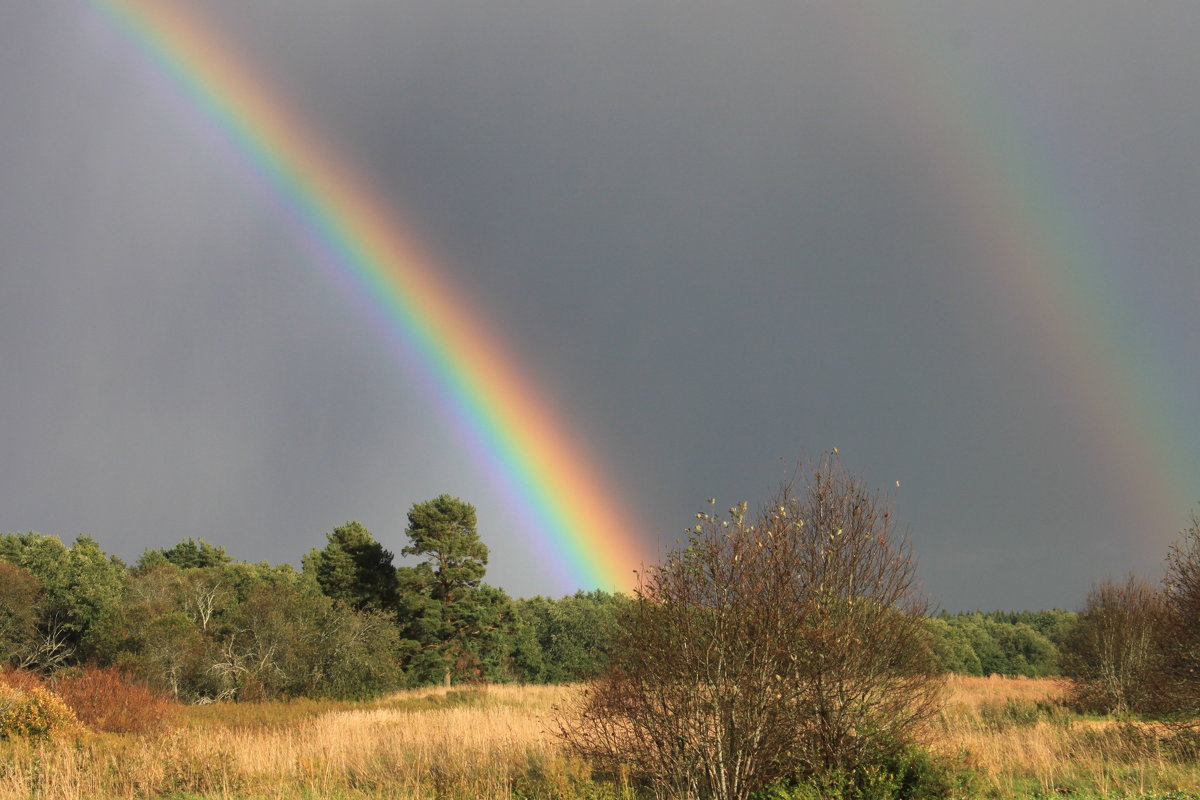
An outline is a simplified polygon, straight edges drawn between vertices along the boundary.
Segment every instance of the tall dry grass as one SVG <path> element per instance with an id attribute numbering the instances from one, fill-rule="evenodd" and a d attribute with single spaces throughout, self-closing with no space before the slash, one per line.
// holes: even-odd
<path id="1" fill-rule="evenodd" d="M 485 689 L 410 691 L 368 705 L 322 704 L 248 704 L 185 709 L 182 724 L 161 735 L 82 734 L 69 739 L 16 741 L 0 746 L 0 798 L 74 800 L 78 798 L 209 797 L 299 798 L 472 798 L 508 800 L 516 794 L 571 797 L 590 780 L 585 766 L 562 756 L 549 728 L 553 708 L 571 690 L 558 687 L 489 687 Z"/>
<path id="2" fill-rule="evenodd" d="M 565 756 L 552 732 L 554 707 L 570 699 L 571 687 L 492 687 L 456 690 L 410 690 L 370 704 L 315 702 L 220 705 L 180 709 L 169 730 L 149 734 L 78 732 L 51 740 L 14 739 L 0 744 L 0 800 L 35 797 L 56 800 L 127 798 L 196 798 L 327 799 L 630 800 L 631 790 L 592 780 L 586 765 Z M 1179 749 L 1150 724 L 1135 725 L 1079 716 L 1062 706 L 1063 687 L 1052 680 L 950 678 L 943 712 L 923 735 L 931 748 L 975 778 L 969 796 L 1009 799 L 1035 796 L 1146 797 L 1171 793 L 1200 794 L 1200 764 L 1194 749 Z"/>
<path id="3" fill-rule="evenodd" d="M 1064 682 L 1048 679 L 976 678 L 954 676 L 949 679 L 945 708 L 930 732 L 932 748 L 975 773 L 981 794 L 1004 798 L 1039 796 L 1144 797 L 1175 793 L 1200 795 L 1200 767 L 1190 746 L 1171 739 L 1161 726 L 1078 715 L 1062 705 L 1068 688 Z"/>

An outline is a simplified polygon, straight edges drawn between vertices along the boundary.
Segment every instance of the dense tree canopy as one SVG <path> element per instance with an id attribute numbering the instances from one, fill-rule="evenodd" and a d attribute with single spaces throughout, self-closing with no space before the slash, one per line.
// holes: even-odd
<path id="1" fill-rule="evenodd" d="M 403 555 L 425 557 L 430 565 L 432 578 L 431 597 L 440 602 L 452 601 L 468 590 L 478 587 L 486 571 L 489 552 L 477 533 L 476 509 L 472 505 L 456 498 L 443 494 L 429 501 L 414 504 L 408 513 L 408 527 L 405 531 L 411 543 L 402 550 Z"/>
<path id="2" fill-rule="evenodd" d="M 211 544 L 201 539 L 189 538 L 169 548 L 158 550 L 147 550 L 138 562 L 140 568 L 150 567 L 164 562 L 183 568 L 213 567 L 231 563 L 233 559 L 227 553 L 224 547 Z"/>
<path id="3" fill-rule="evenodd" d="M 95 640 L 93 634 L 105 616 L 121 597 L 126 568 L 118 559 L 104 554 L 94 540 L 85 536 L 77 537 L 69 549 L 58 538 L 32 533 L 0 535 L 0 559 L 26 570 L 38 581 L 42 590 L 37 624 L 36 665 L 44 670 L 91 656 Z"/>
<path id="4" fill-rule="evenodd" d="M 373 609 L 377 611 L 392 610 L 396 603 L 397 582 L 392 553 L 384 548 L 360 522 L 352 521 L 336 528 L 327 535 L 328 543 L 324 549 L 311 551 L 303 559 L 304 571 L 313 576 L 324 594 L 357 610 Z"/>
<path id="5" fill-rule="evenodd" d="M 0 656 L 5 657 L 9 665 L 23 667 L 36 662 L 37 627 L 39 620 L 43 595 L 39 582 L 29 571 L 5 561 L 0 561 Z"/>
<path id="6" fill-rule="evenodd" d="M 1028 677 L 1040 677 L 1059 673 L 1060 649 L 1075 624 L 1076 613 L 1053 610 L 1038 612 L 973 612 L 954 615 L 942 614 L 927 621 L 944 671 L 973 675 L 1020 675 Z"/>
<path id="7" fill-rule="evenodd" d="M 615 618 L 622 596 L 596 590 L 591 592 L 580 592 L 557 600 L 537 597 L 516 601 L 514 611 L 522 632 L 534 639 L 513 653 L 526 679 L 552 683 L 584 680 L 595 676 L 607 665 L 612 652 Z"/>

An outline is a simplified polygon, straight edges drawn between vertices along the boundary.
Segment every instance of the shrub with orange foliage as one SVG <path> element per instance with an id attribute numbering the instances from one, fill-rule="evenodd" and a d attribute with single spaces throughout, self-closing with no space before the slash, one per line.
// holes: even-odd
<path id="1" fill-rule="evenodd" d="M 32 670 L 18 669 L 11 667 L 0 669 L 0 686 L 21 690 L 26 692 L 34 688 L 48 688 L 45 679 L 38 673 Z"/>
<path id="2" fill-rule="evenodd" d="M 34 674 L 13 670 L 0 673 L 0 740 L 16 737 L 47 737 L 75 727 L 76 720 L 71 710 L 58 695 L 51 691 Z"/>
<path id="3" fill-rule="evenodd" d="M 79 670 L 61 674 L 56 681 L 56 691 L 71 708 L 81 723 L 98 730 L 125 733 L 140 733 L 159 728 L 167 723 L 174 710 L 173 703 L 114 668 L 87 667 Z"/>

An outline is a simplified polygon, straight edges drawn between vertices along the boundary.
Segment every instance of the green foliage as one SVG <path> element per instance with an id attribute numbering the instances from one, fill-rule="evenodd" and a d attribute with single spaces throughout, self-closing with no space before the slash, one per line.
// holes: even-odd
<path id="1" fill-rule="evenodd" d="M 379 611 L 393 609 L 397 599 L 397 579 L 392 562 L 393 554 L 382 547 L 365 527 L 355 520 L 336 528 L 327 535 L 328 543 L 324 549 L 311 551 L 303 559 L 304 571 L 313 576 L 324 594 L 357 610 L 372 609 Z"/>
<path id="2" fill-rule="evenodd" d="M 120 601 L 126 569 L 119 559 L 104 554 L 92 538 L 80 535 L 68 549 L 56 538 L 31 532 L 22 534 L 0 534 L 0 558 L 30 572 L 41 585 L 43 593 L 38 615 L 35 653 L 31 653 L 29 664 L 46 670 L 93 655 L 95 643 L 89 636 L 106 613 Z"/>
<path id="3" fill-rule="evenodd" d="M 1041 677 L 1059 674 L 1060 649 L 1076 619 L 1075 613 L 1058 610 L 1037 612 L 977 612 L 952 615 L 942 614 L 926 622 L 944 671 L 973 675 L 1022 675 L 1028 677 Z"/>
<path id="4" fill-rule="evenodd" d="M 1043 677 L 1057 670 L 1057 651 L 1046 638 L 1023 622 L 1007 627 L 996 626 L 995 635 L 1005 660 L 991 671 L 1009 675 L 1023 675 L 1027 677 Z"/>
<path id="5" fill-rule="evenodd" d="M 912 748 L 896 753 L 881 754 L 879 758 L 852 770 L 832 770 L 800 778 L 790 782 L 775 785 L 754 795 L 755 800 L 945 800 L 959 796 L 964 783 L 971 783 L 967 776 L 958 772 L 945 763 L 934 758 L 926 751 Z"/>
<path id="6" fill-rule="evenodd" d="M 266 699 L 300 696 L 362 698 L 401 687 L 405 681 L 400 665 L 399 635 L 391 612 L 355 609 L 323 595 L 314 579 L 289 567 L 227 562 L 212 566 L 182 568 L 164 559 L 150 562 L 128 576 L 121 602 L 103 619 L 97 661 L 120 666 L 156 689 L 185 702 L 203 698 Z"/>
<path id="7" fill-rule="evenodd" d="M 319 612 L 317 597 L 289 587 L 255 587 L 248 597 L 233 610 L 228 628 L 220 642 L 220 654 L 211 668 L 221 676 L 222 695 L 244 700 L 257 700 L 305 694 L 311 656 L 308 651 L 316 637 L 312 629 Z"/>
<path id="8" fill-rule="evenodd" d="M 85 536 L 79 536 L 74 542 L 69 553 L 66 590 L 58 600 L 61 612 L 68 619 L 79 647 L 79 656 L 85 659 L 90 656 L 95 644 L 87 636 L 107 612 L 119 602 L 123 591 L 126 568 L 120 560 L 105 554 L 94 540 Z"/>
<path id="9" fill-rule="evenodd" d="M 399 569 L 401 590 L 400 619 L 405 621 L 403 630 L 409 652 L 408 669 L 414 684 L 474 680 L 503 681 L 515 678 L 512 662 L 512 602 L 502 590 L 486 585 L 462 588 L 451 598 L 440 602 L 433 597 L 437 584 L 430 564 L 421 564 L 416 567 Z"/>
<path id="10" fill-rule="evenodd" d="M 66 576 L 68 555 L 67 549 L 57 537 L 47 536 L 34 532 L 0 534 L 0 558 L 30 571 L 50 591 L 61 591 L 67 582 Z"/>
<path id="11" fill-rule="evenodd" d="M 596 590 L 586 593 L 581 591 L 557 600 L 537 597 L 515 601 L 514 610 L 518 623 L 514 643 L 514 661 L 522 678 L 527 681 L 553 683 L 578 681 L 594 677 L 607 665 L 611 655 L 616 612 L 621 596 Z"/>
<path id="12" fill-rule="evenodd" d="M 334 608 L 327 611 L 319 630 L 325 638 L 324 657 L 319 661 L 321 682 L 305 696 L 324 697 L 347 700 L 365 700 L 400 688 L 408 682 L 401 665 L 402 643 L 393 617 L 383 612 L 370 611 L 353 613 L 345 609 Z"/>
<path id="13" fill-rule="evenodd" d="M 931 644 L 941 666 L 941 671 L 976 676 L 982 675 L 982 666 L 971 639 L 963 626 L 953 624 L 945 618 L 931 618 L 926 622 L 931 635 Z"/>
<path id="14" fill-rule="evenodd" d="M 303 573 L 288 565 L 235 562 L 220 545 L 189 538 L 169 548 L 145 551 L 132 572 L 85 536 L 66 546 L 58 538 L 35 533 L 0 534 L 0 661 L 48 672 L 75 664 L 119 665 L 132 670 L 157 689 L 184 700 L 226 696 L 290 696 L 311 692 L 319 696 L 362 697 L 403 684 L 480 680 L 558 683 L 585 680 L 599 673 L 611 660 L 613 620 L 625 597 L 598 591 L 516 600 L 483 582 L 489 553 L 478 533 L 475 507 L 447 494 L 410 508 L 404 555 L 421 557 L 419 563 L 394 569 L 391 554 L 358 522 L 349 522 L 327 533 L 327 545 L 303 556 Z M 930 643 L 944 671 L 968 674 L 1050 675 L 1059 673 L 1059 651 L 1074 628 L 1076 614 L 1057 611 L 944 614 L 927 620 Z M 249 670 L 247 658 L 273 649 L 278 655 L 260 670 Z M 323 595 L 352 613 L 337 613 L 318 599 Z M 372 652 L 359 643 L 363 635 L 374 643 Z M 268 636 L 263 626 L 279 628 Z"/>
<path id="15" fill-rule="evenodd" d="M 186 569 L 216 567 L 231 563 L 233 559 L 227 553 L 224 547 L 211 544 L 201 539 L 189 538 L 170 548 L 159 550 L 146 550 L 137 565 L 139 569 L 143 569 L 161 565 L 165 563 Z"/>
<path id="16" fill-rule="evenodd" d="M 474 506 L 444 493 L 430 501 L 414 504 L 408 514 L 408 526 L 406 533 L 412 542 L 401 551 L 403 555 L 426 557 L 432 567 L 433 584 L 431 588 L 431 597 L 440 602 L 454 601 L 464 590 L 478 587 L 485 573 L 489 552 L 477 533 L 476 512 Z"/>
<path id="17" fill-rule="evenodd" d="M 312 697 L 362 698 L 400 687 L 404 679 L 398 664 L 399 639 L 390 615 L 372 611 L 357 612 L 319 593 L 297 575 L 292 581 L 261 582 L 227 611 L 220 624 L 213 628 L 204 643 L 204 655 L 217 697 L 250 700 L 307 696 Z"/>
<path id="18" fill-rule="evenodd" d="M 503 679 L 507 669 L 507 632 L 511 626 L 511 601 L 502 591 L 482 584 L 489 552 L 477 534 L 475 507 L 446 494 L 432 500 L 414 504 L 408 514 L 410 544 L 401 551 L 404 555 L 423 556 L 427 559 L 414 567 L 402 567 L 397 571 L 400 598 L 398 608 L 411 654 L 409 668 L 415 680 L 420 683 L 452 680 Z"/>
<path id="19" fill-rule="evenodd" d="M 15 666 L 21 666 L 35 649 L 42 593 L 40 584 L 30 572 L 6 561 L 0 561 L 0 667 L 6 663 Z"/>
<path id="20" fill-rule="evenodd" d="M 900 743 L 882 747 L 852 770 L 840 769 L 798 776 L 792 780 L 774 785 L 754 795 L 754 800 L 941 800 L 972 795 L 982 781 L 972 771 L 934 754 L 922 747 Z"/>
<path id="21" fill-rule="evenodd" d="M 78 663 L 120 667 L 170 697 L 189 702 L 202 698 L 315 696 L 364 697 L 399 686 L 457 680 L 557 682 L 581 680 L 596 674 L 609 660 L 612 619 L 620 597 L 602 592 L 579 593 L 556 600 L 537 597 L 516 605 L 504 592 L 483 582 L 489 551 L 478 535 L 475 508 L 459 499 L 444 495 L 411 507 L 405 554 L 423 557 L 419 563 L 394 569 L 391 555 L 356 521 L 338 527 L 327 535 L 327 546 L 304 555 L 302 573 L 290 566 L 236 562 L 221 546 L 191 537 L 169 548 L 148 549 L 130 570 L 85 536 L 67 547 L 57 538 L 36 533 L 0 534 L 0 660 L 47 673 Z"/>

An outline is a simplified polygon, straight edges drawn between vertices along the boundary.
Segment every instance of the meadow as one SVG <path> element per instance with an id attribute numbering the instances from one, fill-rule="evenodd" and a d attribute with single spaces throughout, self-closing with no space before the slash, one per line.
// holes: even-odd
<path id="1" fill-rule="evenodd" d="M 49 738 L 15 738 L 0 743 L 0 800 L 105 798 L 272 798 L 405 798 L 504 800 L 616 800 L 637 796 L 633 787 L 592 775 L 587 765 L 566 754 L 553 734 L 555 708 L 570 702 L 577 687 L 490 685 L 464 688 L 410 690 L 360 704 L 312 701 L 221 704 L 177 707 L 166 725 L 150 733 L 100 733 L 80 727 Z M 948 677 L 944 708 L 921 737 L 937 758 L 960 774 L 962 797 L 1007 798 L 1042 797 L 1116 798 L 1196 796 L 1200 791 L 1200 765 L 1193 750 L 1161 737 L 1154 725 L 1079 715 L 1063 706 L 1063 684 L 1049 679 L 978 678 Z"/>

